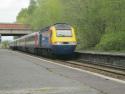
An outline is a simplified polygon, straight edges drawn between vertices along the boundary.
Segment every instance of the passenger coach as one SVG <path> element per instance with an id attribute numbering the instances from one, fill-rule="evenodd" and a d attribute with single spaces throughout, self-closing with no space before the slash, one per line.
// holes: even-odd
<path id="1" fill-rule="evenodd" d="M 35 32 L 31 34 L 27 35 L 24 36 L 18 39 L 17 39 L 10 43 L 10 48 L 12 49 L 24 51 L 38 54 L 49 54 L 62 55 L 66 55 L 73 54 L 73 53 L 75 49 L 77 44 L 75 32 L 73 27 L 67 24 L 59 23 L 60 24 L 55 24 L 51 26 L 47 27 L 43 29 L 38 32 Z"/>

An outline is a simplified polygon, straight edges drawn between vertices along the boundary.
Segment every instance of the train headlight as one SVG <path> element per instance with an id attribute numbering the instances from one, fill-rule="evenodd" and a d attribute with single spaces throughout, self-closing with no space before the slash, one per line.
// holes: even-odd
<path id="1" fill-rule="evenodd" d="M 63 44 L 60 42 L 55 43 L 58 45 L 59 45 Z"/>
<path id="2" fill-rule="evenodd" d="M 70 45 L 76 45 L 78 43 L 74 42 L 70 42 Z"/>
<path id="3" fill-rule="evenodd" d="M 61 45 L 63 43 L 61 42 L 55 42 L 54 45 Z"/>

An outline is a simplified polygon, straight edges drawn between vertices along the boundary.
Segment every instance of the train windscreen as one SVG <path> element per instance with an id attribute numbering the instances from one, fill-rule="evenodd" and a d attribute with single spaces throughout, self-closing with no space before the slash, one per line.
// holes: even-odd
<path id="1" fill-rule="evenodd" d="M 71 30 L 57 30 L 57 37 L 72 37 L 72 33 Z"/>

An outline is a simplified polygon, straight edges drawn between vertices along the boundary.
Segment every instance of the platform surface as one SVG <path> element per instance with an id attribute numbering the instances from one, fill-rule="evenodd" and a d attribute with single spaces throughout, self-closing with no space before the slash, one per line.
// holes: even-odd
<path id="1" fill-rule="evenodd" d="M 29 56 L 23 53 L 18 52 L 9 50 L 1 49 L 0 50 L 0 94 L 125 94 L 125 84 L 117 82 L 103 78 L 83 72 L 66 67 L 51 63 L 47 62 L 43 60 L 38 59 L 33 56 Z"/>

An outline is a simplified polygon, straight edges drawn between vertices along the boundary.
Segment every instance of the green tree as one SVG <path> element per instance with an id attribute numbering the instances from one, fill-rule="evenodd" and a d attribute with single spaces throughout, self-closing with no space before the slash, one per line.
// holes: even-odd
<path id="1" fill-rule="evenodd" d="M 2 48 L 9 48 L 9 41 L 3 41 L 2 43 L 1 41 Z"/>
<path id="2" fill-rule="evenodd" d="M 78 40 L 80 43 L 77 48 L 80 49 L 94 49 L 96 46 L 97 45 L 103 42 L 102 40 L 103 36 L 104 36 L 110 33 L 110 32 L 125 32 L 125 26 L 124 28 L 125 20 L 125 15 L 124 11 L 125 7 L 125 0 L 31 0 L 30 3 L 29 7 L 21 10 L 17 17 L 17 22 L 21 23 L 25 23 L 30 24 L 33 28 L 33 29 L 37 30 L 41 28 L 45 27 L 52 24 L 60 22 L 67 23 L 71 24 L 75 29 L 76 31 Z M 115 33 L 113 34 L 115 37 Z"/>
<path id="3" fill-rule="evenodd" d="M 28 18 L 28 16 L 27 12 L 28 12 L 26 8 L 25 8 L 21 10 L 17 17 L 17 23 L 26 23 Z"/>

